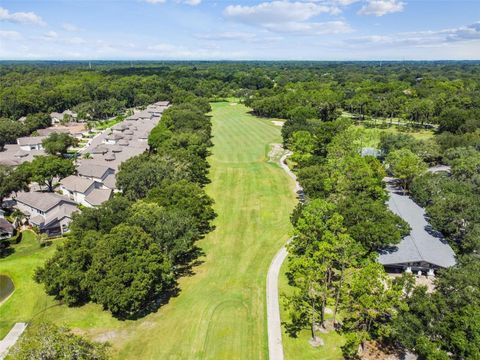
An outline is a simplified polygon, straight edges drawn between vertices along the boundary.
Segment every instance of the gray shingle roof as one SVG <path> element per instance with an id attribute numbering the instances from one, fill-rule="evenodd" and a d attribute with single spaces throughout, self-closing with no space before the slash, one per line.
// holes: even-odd
<path id="1" fill-rule="evenodd" d="M 402 264 L 412 262 L 426 262 L 436 266 L 445 268 L 455 265 L 456 261 L 454 252 L 444 238 L 437 232 L 432 231 L 430 226 L 425 218 L 425 211 L 407 196 L 402 194 L 391 182 L 387 186 L 390 196 L 388 203 L 390 210 L 401 217 L 408 223 L 412 229 L 410 235 L 406 236 L 399 244 L 387 250 L 380 252 L 379 261 L 384 265 L 391 265 Z"/>
<path id="2" fill-rule="evenodd" d="M 82 176 L 99 178 L 103 178 L 108 171 L 114 171 L 111 168 L 106 166 L 89 163 L 82 163 L 77 169 L 77 173 Z"/>
<path id="3" fill-rule="evenodd" d="M 112 189 L 95 189 L 86 196 L 85 200 L 90 204 L 93 206 L 98 206 L 102 204 L 104 202 L 110 199 L 112 193 Z"/>
<path id="4" fill-rule="evenodd" d="M 43 140 L 44 139 L 47 137 L 43 136 L 33 136 L 31 137 L 21 137 L 17 139 L 17 143 L 22 146 L 35 145 L 41 144 Z"/>
<path id="5" fill-rule="evenodd" d="M 70 191 L 85 193 L 91 186 L 95 184 L 96 183 L 92 180 L 80 177 L 80 176 L 71 175 L 61 180 L 60 182 L 63 187 Z"/>
<path id="6" fill-rule="evenodd" d="M 31 192 L 20 192 L 15 199 L 17 201 L 39 210 L 45 212 L 56 206 L 62 202 L 70 203 L 74 205 L 76 203 L 66 197 L 53 193 Z"/>
<path id="7" fill-rule="evenodd" d="M 12 224 L 5 219 L 4 218 L 0 218 L 0 230 L 2 230 L 4 232 L 12 233 L 14 232 L 14 228 Z"/>
<path id="8" fill-rule="evenodd" d="M 110 174 L 105 178 L 103 182 L 104 186 L 105 186 L 110 189 L 116 189 L 116 178 L 114 174 Z"/>

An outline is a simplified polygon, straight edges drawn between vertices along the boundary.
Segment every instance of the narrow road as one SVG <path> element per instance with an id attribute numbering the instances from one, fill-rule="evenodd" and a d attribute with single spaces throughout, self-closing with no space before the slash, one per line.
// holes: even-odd
<path id="1" fill-rule="evenodd" d="M 282 339 L 282 332 L 280 314 L 280 310 L 278 284 L 280 270 L 283 263 L 287 256 L 287 251 L 284 245 L 275 256 L 269 268 L 267 276 L 266 294 L 267 306 L 268 345 L 270 360 L 283 360 L 284 358 Z M 291 154 L 291 152 L 286 152 L 281 158 L 279 162 L 280 165 L 295 182 L 295 186 L 294 190 L 301 202 L 305 201 L 302 187 L 299 184 L 295 175 L 286 164 L 285 161 Z M 290 238 L 287 243 L 291 240 Z"/>
<path id="2" fill-rule="evenodd" d="M 0 341 L 0 360 L 5 358 L 8 353 L 9 349 L 15 344 L 24 331 L 26 329 L 27 325 L 26 323 L 16 323 L 12 329 L 10 331 L 5 337 L 4 339 Z"/>

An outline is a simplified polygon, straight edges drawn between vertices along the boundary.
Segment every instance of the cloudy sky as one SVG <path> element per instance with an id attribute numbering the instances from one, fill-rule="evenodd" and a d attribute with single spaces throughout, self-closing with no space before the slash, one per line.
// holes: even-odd
<path id="1" fill-rule="evenodd" d="M 386 60 L 425 59 L 480 59 L 480 0 L 276 0 L 270 1 L 254 0 L 0 0 L 0 59 L 121 59 L 254 60 L 359 60 L 382 59 Z"/>

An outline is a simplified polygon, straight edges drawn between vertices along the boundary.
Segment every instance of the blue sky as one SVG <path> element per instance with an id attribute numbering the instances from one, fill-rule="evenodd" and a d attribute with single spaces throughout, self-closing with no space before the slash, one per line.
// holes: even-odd
<path id="1" fill-rule="evenodd" d="M 0 59 L 64 59 L 227 60 L 383 60 L 480 59 L 480 0 L 284 0 L 278 1 L 250 0 L 5 0 L 0 0 Z"/>

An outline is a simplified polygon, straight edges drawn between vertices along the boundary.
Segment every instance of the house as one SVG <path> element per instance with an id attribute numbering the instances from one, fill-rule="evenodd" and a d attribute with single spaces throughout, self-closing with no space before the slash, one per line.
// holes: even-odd
<path id="1" fill-rule="evenodd" d="M 59 235 L 68 232 L 68 227 L 73 213 L 79 211 L 74 201 L 71 200 L 66 197 L 53 193 L 29 192 L 23 192 L 18 194 L 15 200 L 15 207 L 27 216 L 29 223 L 33 226 L 37 226 L 41 232 L 45 232 L 49 235 Z"/>
<path id="2" fill-rule="evenodd" d="M 112 168 L 103 165 L 95 164 L 88 162 L 83 162 L 77 169 L 77 174 L 81 177 L 85 178 L 102 183 L 106 179 L 108 175 L 114 174 L 116 172 Z"/>
<path id="3" fill-rule="evenodd" d="M 88 207 L 92 207 L 100 205 L 111 197 L 112 189 L 106 188 L 100 183 L 96 181 L 78 176 L 72 175 L 61 180 L 60 185 L 60 189 L 65 196 L 79 204 Z"/>
<path id="4" fill-rule="evenodd" d="M 124 130 L 128 129 L 128 125 L 127 125 L 124 123 L 119 123 L 115 125 L 110 129 L 112 129 L 114 133 L 118 133 L 120 134 L 124 132 Z"/>
<path id="5" fill-rule="evenodd" d="M 11 238 L 14 235 L 15 231 L 15 230 L 12 224 L 4 218 L 2 217 L 0 217 L 0 240 L 3 240 Z"/>
<path id="6" fill-rule="evenodd" d="M 167 107 L 171 104 L 170 103 L 169 101 L 159 101 L 153 104 L 153 105 L 161 107 Z"/>
<path id="7" fill-rule="evenodd" d="M 125 137 L 119 133 L 112 133 L 105 137 L 104 143 L 107 144 L 113 145 L 119 142 L 119 140 L 123 139 Z"/>
<path id="8" fill-rule="evenodd" d="M 26 151 L 39 150 L 43 150 L 42 141 L 47 137 L 43 136 L 34 136 L 30 137 L 21 137 L 17 139 L 17 143 L 19 146 L 21 150 Z"/>
<path id="9" fill-rule="evenodd" d="M 456 264 L 455 254 L 450 246 L 440 233 L 434 231 L 425 218 L 425 211 L 399 189 L 391 179 L 387 184 L 387 189 L 390 194 L 388 205 L 391 211 L 398 215 L 410 225 L 412 231 L 397 245 L 388 247 L 379 252 L 379 262 L 384 265 L 387 270 L 414 272 L 426 272 L 431 276 L 437 268 L 448 268 Z"/>
<path id="10" fill-rule="evenodd" d="M 53 125 L 54 124 L 60 123 L 64 121 L 70 122 L 68 121 L 76 121 L 77 119 L 77 114 L 74 112 L 70 110 L 65 110 L 65 111 L 61 113 L 57 112 L 51 112 L 50 117 Z"/>

